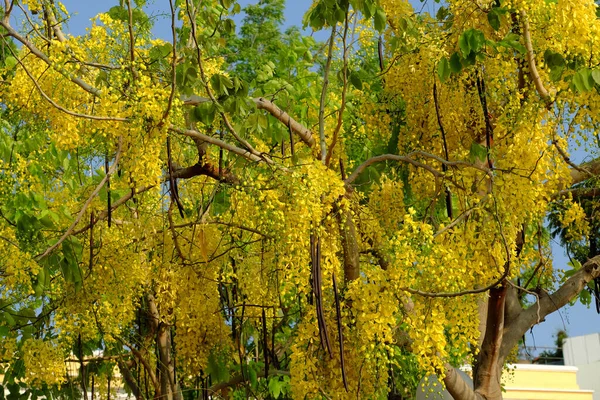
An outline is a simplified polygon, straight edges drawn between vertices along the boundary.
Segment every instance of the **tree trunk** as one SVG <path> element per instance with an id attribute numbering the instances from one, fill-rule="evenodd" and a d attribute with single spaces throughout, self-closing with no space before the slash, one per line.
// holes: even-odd
<path id="1" fill-rule="evenodd" d="M 156 344 L 158 351 L 158 365 L 160 389 L 162 397 L 161 400 L 182 400 L 182 395 L 179 386 L 175 379 L 175 366 L 171 351 L 172 347 L 172 341 L 170 327 L 160 322 L 160 316 L 153 296 L 148 294 L 148 302 L 150 313 L 152 317 L 153 331 L 156 332 Z"/>
<path id="2" fill-rule="evenodd" d="M 501 358 L 500 351 L 503 338 L 505 309 L 507 288 L 506 282 L 501 286 L 490 290 L 490 296 L 488 300 L 486 328 L 482 345 L 475 364 L 474 373 L 474 384 L 475 392 L 481 394 L 484 399 L 491 400 L 502 399 L 501 382 L 500 383 L 502 366 L 499 362 Z"/>

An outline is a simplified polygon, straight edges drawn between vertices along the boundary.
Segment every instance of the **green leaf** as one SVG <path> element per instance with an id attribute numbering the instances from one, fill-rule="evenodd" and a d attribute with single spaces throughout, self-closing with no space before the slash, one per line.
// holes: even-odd
<path id="1" fill-rule="evenodd" d="M 588 306 L 590 305 L 592 300 L 590 292 L 586 290 L 582 290 L 579 295 L 579 299 L 582 304 Z"/>
<path id="2" fill-rule="evenodd" d="M 204 125 L 209 126 L 213 123 L 216 113 L 216 108 L 212 102 L 206 102 L 200 104 L 194 108 L 194 118 L 198 121 L 202 122 Z"/>
<path id="3" fill-rule="evenodd" d="M 385 29 L 386 21 L 386 15 L 384 9 L 380 7 L 376 10 L 374 21 L 374 26 L 377 31 L 381 32 Z"/>
<path id="4" fill-rule="evenodd" d="M 349 77 L 349 79 L 351 83 L 356 89 L 361 90 L 363 89 L 363 86 L 362 81 L 359 76 L 356 72 L 352 72 Z"/>
<path id="5" fill-rule="evenodd" d="M 123 7 L 121 6 L 114 6 L 109 9 L 108 14 L 113 20 L 128 21 L 129 19 L 128 11 Z"/>
<path id="6" fill-rule="evenodd" d="M 10 330 L 11 329 L 7 326 L 0 326 L 0 337 L 5 337 L 9 334 Z"/>
<path id="7" fill-rule="evenodd" d="M 488 12 L 487 17 L 491 27 L 496 31 L 498 31 L 500 27 L 501 23 L 499 14 L 495 8 L 493 8 Z"/>
<path id="8" fill-rule="evenodd" d="M 456 52 L 451 55 L 449 63 L 452 72 L 457 73 L 461 71 L 462 69 L 461 57 L 460 57 L 459 53 Z"/>
<path id="9" fill-rule="evenodd" d="M 13 69 L 18 63 L 17 59 L 14 57 L 10 55 L 6 57 L 4 61 L 5 65 L 8 69 Z"/>
<path id="10" fill-rule="evenodd" d="M 443 21 L 449 14 L 449 12 L 447 8 L 443 6 L 441 6 L 438 10 L 436 14 L 436 19 L 439 21 Z"/>
<path id="11" fill-rule="evenodd" d="M 520 42 L 520 36 L 511 32 L 511 33 L 507 34 L 503 40 L 499 42 L 497 44 L 505 47 L 512 48 L 522 54 L 526 53 L 526 49 L 525 48 Z"/>
<path id="12" fill-rule="evenodd" d="M 340 23 L 344 22 L 346 17 L 346 13 L 342 8 L 338 7 L 336 7 L 335 12 L 335 17 L 336 21 Z"/>
<path id="13" fill-rule="evenodd" d="M 449 76 L 451 72 L 450 64 L 447 58 L 445 57 L 443 58 L 442 58 L 438 64 L 437 71 L 439 77 L 441 82 L 445 82 L 446 80 Z"/>
<path id="14" fill-rule="evenodd" d="M 482 48 L 485 43 L 485 38 L 484 33 L 479 30 L 475 29 L 471 29 L 467 32 L 470 32 L 468 36 L 469 44 L 471 52 L 478 53 Z"/>
<path id="15" fill-rule="evenodd" d="M 171 53 L 172 49 L 172 44 L 167 42 L 163 44 L 154 46 L 151 50 L 150 49 L 149 55 L 152 60 L 156 60 L 165 58 L 166 57 Z"/>
<path id="16" fill-rule="evenodd" d="M 580 92 L 587 92 L 593 88 L 593 79 L 591 73 L 589 69 L 583 69 L 578 71 L 573 77 L 572 82 L 575 88 Z"/>
<path id="17" fill-rule="evenodd" d="M 470 53 L 471 51 L 470 46 L 470 42 L 468 37 L 468 33 L 469 31 L 465 32 L 463 32 L 459 38 L 458 44 L 461 51 L 464 57 L 467 57 Z"/>
<path id="18" fill-rule="evenodd" d="M 284 382 L 280 382 L 278 377 L 274 377 L 269 380 L 268 386 L 269 392 L 276 400 L 278 398 L 281 393 L 281 389 Z"/>
<path id="19" fill-rule="evenodd" d="M 598 85 L 600 85 L 600 71 L 598 70 L 592 70 L 591 75 L 594 82 Z"/>
<path id="20" fill-rule="evenodd" d="M 223 29 L 227 34 L 231 35 L 235 34 L 235 22 L 231 19 L 225 19 L 223 22 Z"/>
<path id="21" fill-rule="evenodd" d="M 223 359 L 218 357 L 214 352 L 211 352 L 208 359 L 208 365 L 206 371 L 212 378 L 214 382 L 221 382 L 229 379 L 229 372 Z"/>
<path id="22" fill-rule="evenodd" d="M 248 372 L 249 380 L 250 383 L 252 388 L 255 389 L 257 388 L 258 384 L 257 374 L 254 368 L 248 368 Z"/>
<path id="23" fill-rule="evenodd" d="M 479 144 L 475 142 L 473 142 L 470 148 L 469 158 L 471 162 L 475 162 L 479 161 L 479 162 L 483 161 L 487 158 L 488 150 L 486 147 Z"/>

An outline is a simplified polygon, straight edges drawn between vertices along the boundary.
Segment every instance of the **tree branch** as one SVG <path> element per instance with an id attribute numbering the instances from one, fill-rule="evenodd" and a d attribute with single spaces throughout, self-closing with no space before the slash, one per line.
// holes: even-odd
<path id="1" fill-rule="evenodd" d="M 344 26 L 344 32 L 342 37 L 343 53 L 343 81 L 340 110 L 338 112 L 338 117 L 336 126 L 334 130 L 332 140 L 327 150 L 325 161 L 326 166 L 330 166 L 331 157 L 339 136 L 343 122 L 343 114 L 345 110 L 348 84 L 348 60 L 349 46 L 347 45 L 348 23 L 348 12 L 346 11 Z"/>
<path id="2" fill-rule="evenodd" d="M 525 45 L 527 51 L 526 56 L 529 67 L 531 77 L 535 85 L 537 91 L 540 96 L 544 101 L 546 103 L 546 107 L 549 108 L 552 104 L 552 100 L 548 92 L 544 86 L 540 76 L 539 75 L 535 62 L 535 56 L 532 44 L 529 23 L 525 11 L 521 11 L 520 14 L 523 26 L 523 34 Z"/>
<path id="3" fill-rule="evenodd" d="M 21 43 L 31 51 L 31 53 L 38 57 L 48 65 L 52 67 L 53 65 L 51 61 L 47 55 L 40 51 L 37 47 L 11 27 L 8 20 L 5 18 L 0 21 L 0 26 L 7 30 L 7 35 L 12 37 Z M 71 81 L 79 86 L 87 92 L 97 96 L 101 96 L 101 91 L 79 78 L 71 75 L 67 72 L 58 68 L 57 70 Z"/>
<path id="4" fill-rule="evenodd" d="M 572 180 L 571 185 L 573 185 L 584 181 L 588 179 L 592 176 L 600 175 L 600 158 L 598 158 L 586 163 L 581 164 L 576 168 L 571 168 L 571 178 Z"/>
<path id="5" fill-rule="evenodd" d="M 506 323 L 505 327 L 503 344 L 501 350 L 502 359 L 506 357 L 518 342 L 528 329 L 542 321 L 546 316 L 563 307 L 583 290 L 588 282 L 600 276 L 600 256 L 596 256 L 590 259 L 557 290 L 553 294 L 549 295 L 544 292 L 541 293 L 537 302 L 521 312 L 516 317 Z"/>
<path id="6" fill-rule="evenodd" d="M 289 128 L 300 137 L 303 142 L 309 147 L 313 147 L 315 143 L 315 140 L 312 132 L 294 119 L 289 114 L 282 110 L 272 102 L 262 97 L 253 99 L 258 109 L 262 109 L 267 111 L 274 117 Z"/>
<path id="7" fill-rule="evenodd" d="M 444 382 L 448 391 L 454 399 L 469 400 L 485 400 L 482 396 L 474 391 L 467 383 L 458 373 L 456 369 L 449 364 L 446 364 L 446 373 L 444 378 Z"/>
<path id="8" fill-rule="evenodd" d="M 325 67 L 320 101 L 319 114 L 319 130 L 321 153 L 321 161 L 325 164 L 327 152 L 327 147 L 324 130 L 325 112 L 325 106 L 328 84 L 329 86 L 329 73 L 330 73 L 335 35 L 337 26 L 335 23 L 331 30 L 331 35 L 329 41 L 328 55 Z"/>
<path id="9" fill-rule="evenodd" d="M 406 162 L 415 166 L 416 167 L 425 169 L 437 178 L 442 178 L 446 176 L 443 173 L 426 164 L 421 163 L 413 158 L 412 157 L 417 155 L 420 156 L 433 159 L 444 165 L 452 167 L 458 167 L 460 166 L 474 168 L 486 173 L 493 180 L 493 174 L 490 168 L 461 161 L 448 161 L 435 155 L 421 151 L 415 151 L 403 156 L 391 154 L 385 154 L 373 157 L 367 160 L 360 165 L 355 170 L 345 181 L 347 185 L 351 184 L 367 167 L 375 163 L 386 161 L 395 161 Z M 461 187 L 461 185 L 451 180 L 456 187 Z"/>
<path id="10" fill-rule="evenodd" d="M 171 125 L 168 130 L 187 136 L 198 139 L 217 146 L 229 151 L 235 154 L 237 154 L 251 161 L 258 162 L 264 161 L 271 165 L 274 164 L 273 161 L 267 158 L 262 158 L 248 150 L 243 149 L 231 144 L 201 133 L 197 131 L 188 129 L 182 129 Z"/>

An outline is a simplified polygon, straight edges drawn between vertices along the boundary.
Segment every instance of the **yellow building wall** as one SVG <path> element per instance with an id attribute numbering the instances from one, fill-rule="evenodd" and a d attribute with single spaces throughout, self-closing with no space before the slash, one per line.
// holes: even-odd
<path id="1" fill-rule="evenodd" d="M 516 364 L 509 367 L 509 372 L 505 371 L 503 374 L 502 382 L 506 391 L 503 396 L 505 400 L 593 400 L 593 391 L 579 389 L 576 378 L 578 368 L 570 366 L 558 366 L 527 364 Z"/>

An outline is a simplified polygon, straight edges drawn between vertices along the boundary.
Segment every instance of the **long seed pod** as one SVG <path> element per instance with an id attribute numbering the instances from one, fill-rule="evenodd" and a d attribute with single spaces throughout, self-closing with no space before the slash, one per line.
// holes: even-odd
<path id="1" fill-rule="evenodd" d="M 317 293 L 316 298 L 317 302 L 317 317 L 320 321 L 320 327 L 321 337 L 324 342 L 326 349 L 331 358 L 333 358 L 333 356 L 325 319 L 324 314 L 322 300 L 322 283 L 321 264 L 320 266 L 321 258 L 321 242 L 319 237 L 316 243 L 316 269 L 315 273 L 316 279 L 316 285 Z"/>
<path id="2" fill-rule="evenodd" d="M 184 210 L 178 195 L 178 192 L 175 180 L 173 176 L 173 169 L 171 151 L 171 147 L 170 138 L 171 137 L 167 136 L 167 152 L 168 162 L 169 178 L 170 190 L 172 199 L 176 204 L 178 208 L 181 217 L 184 218 Z"/>
<path id="3" fill-rule="evenodd" d="M 108 153 L 106 153 L 105 156 L 105 173 L 107 176 L 106 186 L 107 188 L 107 217 L 108 227 L 111 227 L 112 217 L 111 191 L 110 188 L 110 176 L 108 176 L 109 172 L 109 164 Z"/>
<path id="4" fill-rule="evenodd" d="M 600 314 L 600 278 L 595 278 L 594 281 L 594 288 L 595 302 L 597 313 Z"/>
<path id="5" fill-rule="evenodd" d="M 263 351 L 264 355 L 265 371 L 265 379 L 269 378 L 268 377 L 269 363 L 268 350 L 267 337 L 266 316 L 265 309 L 263 306 L 262 311 L 262 318 L 263 340 Z"/>
<path id="6" fill-rule="evenodd" d="M 442 123 L 439 106 L 437 92 L 437 86 L 434 81 L 433 90 L 434 100 L 437 119 L 441 134 L 442 135 L 444 152 L 446 161 L 449 161 L 448 145 L 447 144 L 445 130 Z M 453 219 L 452 196 L 450 191 L 447 186 L 445 190 L 445 195 L 446 205 L 448 217 L 451 221 Z M 446 164 L 442 164 L 442 169 L 444 173 L 448 170 Z"/>
<path id="7" fill-rule="evenodd" d="M 315 289 L 316 285 L 315 284 L 315 239 L 313 234 L 311 234 L 310 237 L 310 250 L 311 272 L 311 277 L 310 281 L 311 289 L 310 295 L 308 301 L 310 305 L 314 305 Z"/>
<path id="8" fill-rule="evenodd" d="M 335 273 L 333 273 L 332 276 L 334 295 L 336 310 L 339 341 L 340 362 L 341 366 L 342 377 L 345 390 L 348 392 L 348 388 L 346 372 L 345 368 L 344 347 L 344 342 L 343 337 L 341 316 L 339 296 L 336 282 Z"/>
<path id="9" fill-rule="evenodd" d="M 224 155 L 222 147 L 219 147 L 219 153 L 218 172 L 218 177 L 220 181 L 222 179 L 223 165 L 223 155 Z M 220 138 L 220 140 L 223 140 L 223 129 L 221 129 L 219 134 Z"/>
<path id="10" fill-rule="evenodd" d="M 384 70 L 384 62 L 383 47 L 383 43 L 382 36 L 379 36 L 378 41 L 378 54 L 380 71 L 383 72 Z"/>
<path id="11" fill-rule="evenodd" d="M 89 264 L 88 269 L 90 274 L 92 272 L 93 262 L 93 248 L 94 240 L 93 236 L 94 220 L 94 215 L 93 210 L 90 214 L 90 224 L 89 245 Z"/>
<path id="12" fill-rule="evenodd" d="M 290 148 L 291 154 L 293 157 L 295 153 L 294 146 L 294 138 L 292 129 L 291 124 L 291 118 L 290 116 L 288 120 L 288 124 L 290 143 Z"/>
<path id="13" fill-rule="evenodd" d="M 339 159 L 340 173 L 342 180 L 346 181 L 346 177 L 344 164 L 342 158 L 340 157 Z"/>

